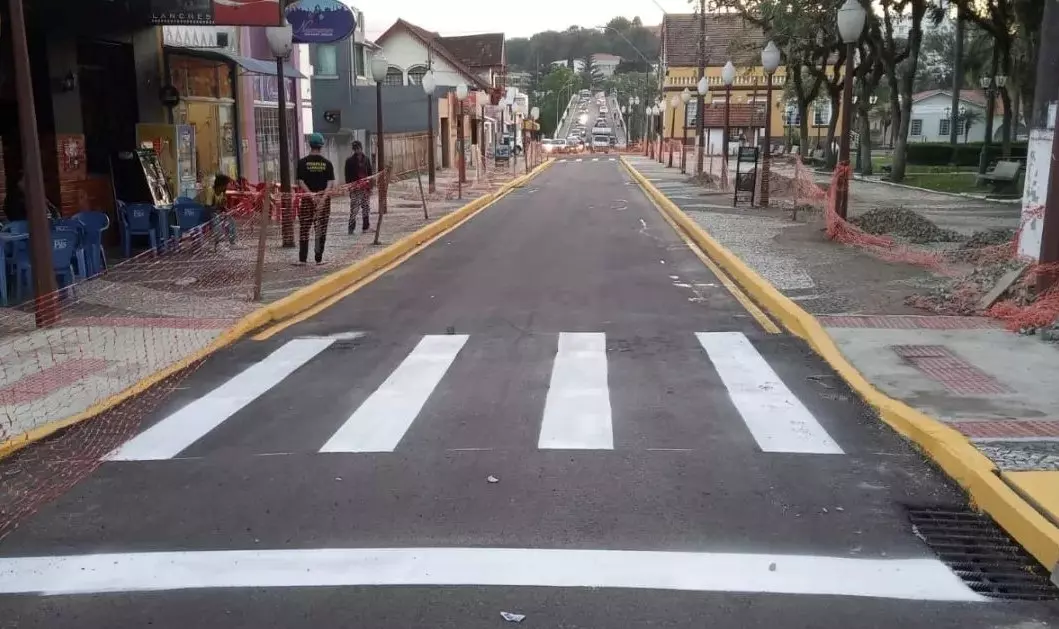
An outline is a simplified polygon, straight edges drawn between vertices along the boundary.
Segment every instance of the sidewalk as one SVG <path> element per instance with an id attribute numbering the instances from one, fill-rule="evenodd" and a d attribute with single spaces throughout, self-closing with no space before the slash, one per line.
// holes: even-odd
<path id="1" fill-rule="evenodd" d="M 944 287 L 949 279 L 908 264 L 886 262 L 859 249 L 827 240 L 821 213 L 802 213 L 795 222 L 787 209 L 732 207 L 730 192 L 720 195 L 686 182 L 688 177 L 644 157 L 629 157 L 627 161 L 714 238 L 775 287 L 822 323 L 845 357 L 880 391 L 952 426 L 973 442 L 994 464 L 1001 477 L 1059 527 L 1059 367 L 1059 345 L 1009 332 L 997 321 L 983 317 L 940 316 L 906 304 L 909 297 Z M 853 182 L 853 216 L 878 206 L 915 208 L 942 227 L 968 234 L 988 228 L 1018 226 L 1018 207 L 929 194 L 918 198 L 909 191 L 873 183 Z M 817 384 L 832 388 L 824 379 Z"/>
<path id="2" fill-rule="evenodd" d="M 4 455 L 4 444 L 34 430 L 81 414 L 147 377 L 175 365 L 209 346 L 237 321 L 262 305 L 252 300 L 259 233 L 258 217 L 238 221 L 235 242 L 183 241 L 179 249 L 160 256 L 145 254 L 113 264 L 107 274 L 77 285 L 75 298 L 63 301 L 60 324 L 50 329 L 35 329 L 31 305 L 0 309 L 0 456 Z M 524 172 L 524 162 L 519 160 L 517 170 L 489 168 L 481 173 L 469 170 L 462 197 L 458 199 L 455 172 L 438 171 L 436 193 L 427 195 L 427 219 L 415 175 L 390 184 L 379 246 L 371 244 L 379 218 L 377 196 L 372 190 L 370 205 L 372 232 L 362 233 L 358 216 L 354 234 L 347 233 L 351 201 L 344 195 L 332 199 L 323 266 L 313 265 L 311 251 L 308 266 L 296 266 L 297 249 L 283 248 L 280 228 L 274 221 L 267 231 L 261 303 L 271 303 L 371 254 L 439 219 Z M 140 416 L 172 388 L 165 389 L 122 411 L 131 416 Z M 425 193 L 428 184 L 425 172 L 421 180 Z"/>

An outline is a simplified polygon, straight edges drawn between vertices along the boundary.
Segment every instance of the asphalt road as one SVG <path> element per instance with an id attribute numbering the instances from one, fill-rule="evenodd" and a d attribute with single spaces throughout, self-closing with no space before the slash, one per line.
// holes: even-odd
<path id="1" fill-rule="evenodd" d="M 262 342 L 244 341 L 209 359 L 99 471 L 22 523 L 0 546 L 0 626 L 49 629 L 118 628 L 503 627 L 501 612 L 525 614 L 525 627 L 922 628 L 1045 627 L 1057 618 L 1051 606 L 980 601 L 913 533 L 904 512 L 907 505 L 959 507 L 962 499 L 933 468 L 854 400 L 822 362 L 794 337 L 766 334 L 665 222 L 615 161 L 561 162 L 399 267 L 316 316 Z"/>

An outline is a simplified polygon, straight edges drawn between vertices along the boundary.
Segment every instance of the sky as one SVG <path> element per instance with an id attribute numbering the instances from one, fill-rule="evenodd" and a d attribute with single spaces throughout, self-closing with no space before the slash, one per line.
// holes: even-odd
<path id="1" fill-rule="evenodd" d="M 368 39 L 373 39 L 400 18 L 427 29 L 449 36 L 487 32 L 502 32 L 509 37 L 527 37 L 537 32 L 549 30 L 564 30 L 572 25 L 587 27 L 602 25 L 614 17 L 621 16 L 631 19 L 638 15 L 645 25 L 660 24 L 664 9 L 672 13 L 691 12 L 687 0 L 534 0 L 528 3 L 508 3 L 492 0 L 342 0 L 364 12 Z"/>

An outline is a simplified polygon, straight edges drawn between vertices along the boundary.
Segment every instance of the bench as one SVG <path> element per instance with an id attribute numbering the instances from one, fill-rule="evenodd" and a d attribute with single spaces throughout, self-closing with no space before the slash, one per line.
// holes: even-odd
<path id="1" fill-rule="evenodd" d="M 992 186 L 995 193 L 1001 193 L 1009 190 L 1014 191 L 1017 185 L 1022 168 L 1022 163 L 1014 161 L 1002 161 L 997 162 L 995 166 L 990 171 L 978 176 L 977 180 L 979 184 L 987 184 Z"/>

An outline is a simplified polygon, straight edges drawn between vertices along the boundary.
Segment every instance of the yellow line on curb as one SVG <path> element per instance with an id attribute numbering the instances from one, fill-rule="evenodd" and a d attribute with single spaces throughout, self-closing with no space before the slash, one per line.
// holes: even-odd
<path id="1" fill-rule="evenodd" d="M 290 327 L 313 317 L 360 290 L 418 253 L 473 218 L 482 210 L 498 202 L 508 195 L 512 191 L 508 189 L 499 193 L 491 200 L 483 205 L 474 212 L 462 218 L 455 224 L 409 251 L 405 253 L 399 258 L 358 281 L 353 285 L 298 314 L 269 327 L 250 338 L 255 341 L 264 341 Z"/>
<path id="2" fill-rule="evenodd" d="M 426 245 L 458 226 L 514 189 L 520 187 L 551 165 L 553 160 L 547 160 L 529 173 L 504 184 L 498 191 L 478 198 L 457 210 L 433 222 L 367 258 L 330 274 L 303 288 L 270 304 L 261 307 L 248 314 L 222 333 L 204 348 L 181 360 L 140 380 L 122 391 L 94 404 L 83 412 L 43 425 L 23 434 L 0 442 L 0 460 L 26 447 L 69 427 L 94 418 L 143 393 L 158 384 L 264 326 L 294 317 L 321 302 L 355 285 L 364 285 L 369 277 L 373 279 Z"/>
<path id="3" fill-rule="evenodd" d="M 791 332 L 806 341 L 864 401 L 876 409 L 881 419 L 901 435 L 917 444 L 947 475 L 965 489 L 973 503 L 988 514 L 1020 544 L 1056 577 L 1059 573 L 1059 529 L 1001 479 L 994 464 L 961 433 L 903 402 L 887 396 L 872 385 L 846 358 L 818 320 L 784 295 L 710 235 L 660 192 L 622 156 L 623 162 L 633 177 L 686 234 L 695 242 L 748 293 Z"/>
<path id="4" fill-rule="evenodd" d="M 721 268 L 717 266 L 687 234 L 683 232 L 641 184 L 641 189 L 649 201 L 659 212 L 662 217 L 685 243 L 689 248 L 719 280 L 722 284 L 743 307 L 761 326 L 769 334 L 778 334 L 782 331 L 737 285 Z M 626 169 L 631 168 L 623 162 Z"/>

